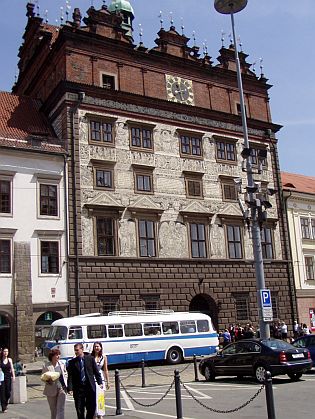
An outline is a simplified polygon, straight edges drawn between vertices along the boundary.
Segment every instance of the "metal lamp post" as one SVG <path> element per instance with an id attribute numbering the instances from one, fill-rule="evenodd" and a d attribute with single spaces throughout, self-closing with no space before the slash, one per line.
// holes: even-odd
<path id="1" fill-rule="evenodd" d="M 261 215 L 261 204 L 255 195 L 255 184 L 254 182 L 248 135 L 247 123 L 241 74 L 239 57 L 235 33 L 234 14 L 244 9 L 247 4 L 247 0 L 214 0 L 214 6 L 217 11 L 222 14 L 230 14 L 231 18 L 232 29 L 237 73 L 237 77 L 239 93 L 244 141 L 244 147 L 242 155 L 246 160 L 246 164 L 247 180 L 248 184 L 247 189 L 250 214 L 252 239 L 256 277 L 257 298 L 259 313 L 259 318 L 260 336 L 265 339 L 270 337 L 270 331 L 269 324 L 263 320 L 263 304 L 260 291 L 265 289 L 265 283 L 263 261 L 261 242 L 259 213 Z"/>

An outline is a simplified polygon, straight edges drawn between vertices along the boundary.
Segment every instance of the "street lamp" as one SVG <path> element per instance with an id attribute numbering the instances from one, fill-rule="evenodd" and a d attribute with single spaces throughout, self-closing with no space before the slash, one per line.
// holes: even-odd
<path id="1" fill-rule="evenodd" d="M 248 182 L 247 191 L 247 204 L 249 208 L 250 216 L 245 220 L 250 223 L 251 229 L 256 277 L 257 298 L 259 313 L 259 318 L 260 336 L 265 339 L 270 337 L 270 331 L 269 324 L 263 319 L 263 303 L 260 291 L 265 289 L 265 283 L 263 262 L 261 242 L 260 227 L 267 213 L 263 211 L 264 201 L 260 200 L 258 194 L 256 194 L 257 190 L 253 177 L 252 163 L 251 158 L 251 151 L 249 145 L 247 123 L 241 74 L 239 57 L 238 52 L 235 31 L 234 18 L 234 14 L 244 9 L 247 4 L 247 0 L 214 0 L 214 6 L 217 11 L 222 14 L 230 14 L 231 18 L 232 30 L 236 64 L 238 85 L 240 101 L 242 124 L 244 139 L 244 148 L 242 152 L 242 156 L 246 162 L 247 182 Z M 243 210 L 244 218 L 245 215 Z"/>

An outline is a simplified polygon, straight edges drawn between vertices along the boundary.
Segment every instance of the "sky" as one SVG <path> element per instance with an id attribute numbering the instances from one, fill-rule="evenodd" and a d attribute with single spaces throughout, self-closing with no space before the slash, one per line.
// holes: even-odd
<path id="1" fill-rule="evenodd" d="M 278 133 L 280 165 L 282 171 L 302 174 L 315 177 L 315 84 L 314 80 L 315 56 L 314 42 L 315 38 L 315 0 L 248 0 L 247 8 L 235 15 L 236 32 L 242 43 L 243 52 L 248 54 L 248 63 L 256 63 L 255 68 L 256 74 L 260 75 L 260 58 L 262 58 L 263 73 L 273 87 L 269 90 L 271 111 L 273 122 L 284 126 Z M 229 46 L 229 35 L 231 31 L 230 17 L 216 12 L 214 8 L 214 0 L 130 0 L 135 13 L 134 28 L 134 42 L 139 43 L 139 29 L 141 24 L 144 45 L 149 48 L 154 46 L 154 40 L 160 28 L 160 11 L 162 11 L 163 27 L 168 30 L 172 18 L 177 31 L 181 32 L 181 26 L 184 26 L 184 34 L 192 40 L 194 30 L 197 45 L 202 49 L 203 44 L 207 44 L 208 52 L 215 64 L 221 47 L 222 30 L 225 46 Z M 0 16 L 0 52 L 1 56 L 0 91 L 10 91 L 17 73 L 18 50 L 22 42 L 22 36 L 27 22 L 26 13 L 27 0 L 0 0 L 1 11 Z M 47 9 L 49 24 L 56 24 L 56 18 L 60 24 L 61 7 L 65 10 L 66 0 L 39 0 L 39 13 L 43 18 Z M 74 7 L 79 7 L 83 16 L 92 3 L 98 9 L 103 4 L 103 0 L 70 0 L 70 17 Z M 106 0 L 107 6 L 112 0 Z"/>

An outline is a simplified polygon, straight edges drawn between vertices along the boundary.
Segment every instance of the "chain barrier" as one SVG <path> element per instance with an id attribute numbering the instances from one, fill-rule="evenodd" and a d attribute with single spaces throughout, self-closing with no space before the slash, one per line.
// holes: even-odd
<path id="1" fill-rule="evenodd" d="M 123 378 L 123 380 L 127 380 L 129 378 L 137 371 L 139 367 L 137 368 L 136 368 L 129 374 L 125 377 L 122 377 L 121 381 Z"/>
<path id="2" fill-rule="evenodd" d="M 255 394 L 247 401 L 238 407 L 233 409 L 227 410 L 221 410 L 213 408 L 210 407 L 206 405 L 198 399 L 195 396 L 186 386 L 181 380 L 180 382 L 186 391 L 192 398 L 193 400 L 206 409 L 215 413 L 222 413 L 224 414 L 237 412 L 248 405 L 261 393 L 265 386 L 265 384 L 262 384 L 261 386 Z"/>
<path id="3" fill-rule="evenodd" d="M 157 375 L 165 377 L 170 377 L 170 375 L 165 374 L 158 372 L 152 368 L 148 366 L 145 367 L 147 368 L 151 371 Z M 191 365 L 194 365 L 190 363 L 188 363 L 183 369 L 179 371 L 180 374 L 187 370 Z"/>
<path id="4" fill-rule="evenodd" d="M 156 405 L 162 401 L 164 399 L 165 399 L 173 387 L 175 382 L 175 380 L 174 379 L 170 386 L 162 397 L 155 402 L 148 404 L 142 403 L 138 401 L 132 396 L 131 395 L 121 381 L 120 379 L 120 383 L 123 389 L 126 393 L 129 398 L 134 402 L 139 405 L 143 407 L 152 407 Z"/>

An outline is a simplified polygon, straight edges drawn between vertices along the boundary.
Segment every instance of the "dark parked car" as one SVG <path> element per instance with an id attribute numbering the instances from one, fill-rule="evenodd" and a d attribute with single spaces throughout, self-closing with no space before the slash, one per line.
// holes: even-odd
<path id="1" fill-rule="evenodd" d="M 307 348 L 310 352 L 313 362 L 315 362 L 315 335 L 306 335 L 296 339 L 293 343 L 293 347 L 294 346 L 298 348 Z"/>
<path id="2" fill-rule="evenodd" d="M 242 377 L 248 375 L 256 377 L 257 381 L 261 383 L 264 381 L 266 370 L 269 370 L 273 376 L 277 375 L 286 374 L 293 380 L 297 380 L 302 376 L 303 372 L 312 368 L 312 362 L 309 351 L 304 348 L 296 348 L 290 344 L 284 341 L 275 339 L 245 339 L 240 341 L 230 344 L 216 354 L 201 360 L 199 366 L 200 373 L 209 381 L 214 380 L 216 376 L 233 376 Z"/>

